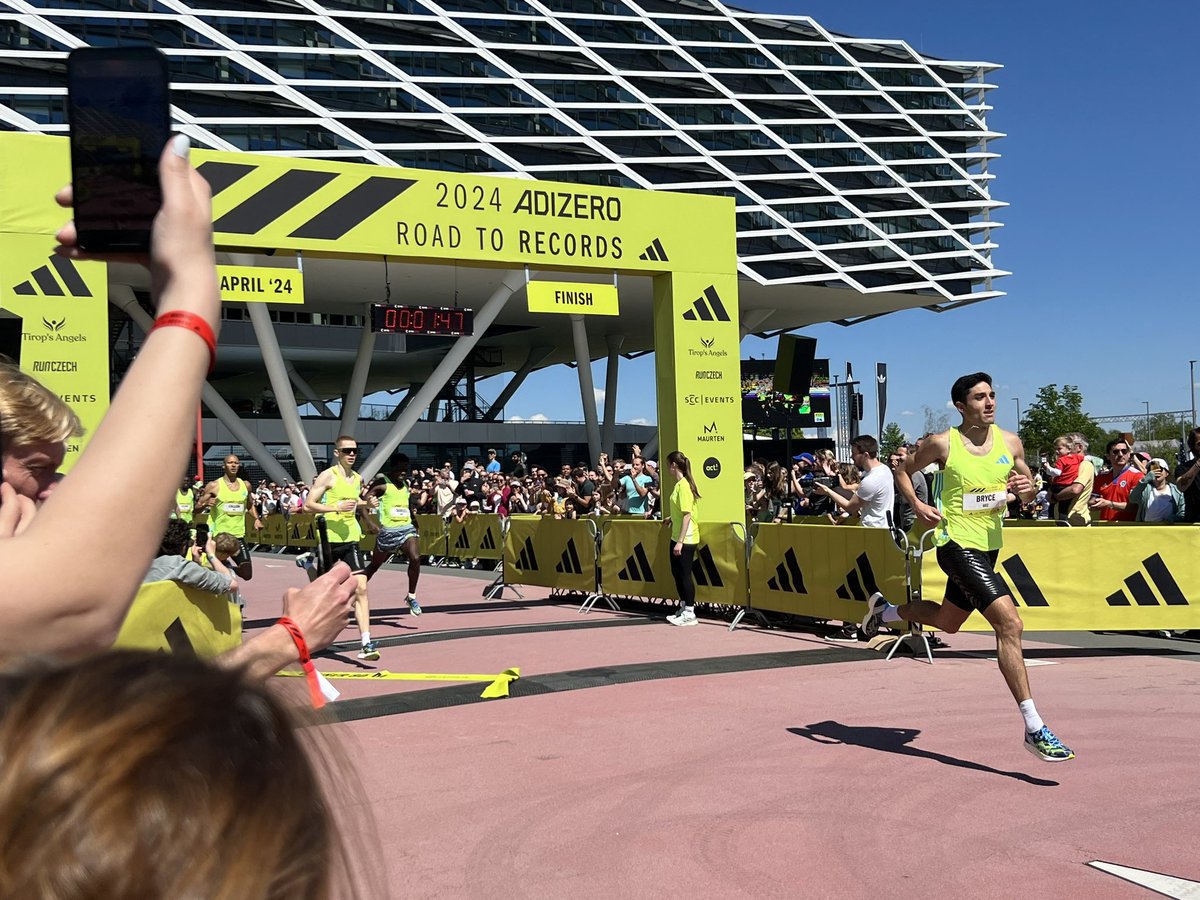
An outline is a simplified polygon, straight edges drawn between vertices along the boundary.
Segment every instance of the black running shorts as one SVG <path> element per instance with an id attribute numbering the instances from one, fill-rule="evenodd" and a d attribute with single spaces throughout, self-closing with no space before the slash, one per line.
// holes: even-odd
<path id="1" fill-rule="evenodd" d="M 999 550 L 988 551 L 964 547 L 952 541 L 937 548 L 937 561 L 948 579 L 944 600 L 967 612 L 977 610 L 982 613 L 996 599 L 1011 594 L 1011 590 L 1001 575 L 996 572 L 995 566 Z"/>
<path id="2" fill-rule="evenodd" d="M 347 542 L 345 543 L 329 543 L 330 555 L 329 564 L 330 568 L 339 561 L 344 562 L 350 567 L 352 574 L 363 574 L 366 568 L 364 557 L 357 542 Z"/>

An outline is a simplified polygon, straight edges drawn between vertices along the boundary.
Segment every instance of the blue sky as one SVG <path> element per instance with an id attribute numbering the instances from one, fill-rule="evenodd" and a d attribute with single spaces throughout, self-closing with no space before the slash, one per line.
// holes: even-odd
<path id="1" fill-rule="evenodd" d="M 1200 33 L 1200 3 L 1151 0 L 1133 6 L 1111 2 L 1007 3 L 979 4 L 925 0 L 918 4 L 861 0 L 854 4 L 816 0 L 802 4 L 763 0 L 739 4 L 755 11 L 809 15 L 830 30 L 864 38 L 903 38 L 921 52 L 944 58 L 996 62 L 1006 67 L 993 74 L 989 126 L 1008 135 L 990 147 L 1002 155 L 993 165 L 992 197 L 1010 203 L 993 216 L 1005 225 L 994 233 L 996 266 L 1015 273 L 994 283 L 1008 296 L 943 315 L 914 309 L 849 328 L 826 324 L 805 330 L 837 373 L 850 361 L 859 377 L 872 375 L 875 361 L 888 362 L 890 378 L 887 418 L 913 434 L 923 427 L 923 406 L 944 407 L 954 377 L 980 368 L 995 375 L 1001 426 L 1015 427 L 1017 397 L 1025 408 L 1045 383 L 1078 384 L 1091 415 L 1141 414 L 1148 400 L 1154 412 L 1190 408 L 1188 359 L 1200 358 L 1200 293 L 1195 272 L 1199 187 L 1194 170 L 1199 137 L 1194 82 L 1195 36 Z M 582 419 L 578 390 L 563 391 L 563 376 L 574 371 L 558 367 L 532 375 L 508 405 L 506 416 Z M 652 358 L 622 362 L 617 419 L 655 421 Z M 741 356 L 773 357 L 775 342 L 747 338 Z M 868 390 L 864 430 L 875 429 L 874 389 Z M 496 396 L 504 380 L 495 378 L 480 385 L 484 396 Z M 604 386 L 604 362 L 593 366 L 597 387 Z"/>

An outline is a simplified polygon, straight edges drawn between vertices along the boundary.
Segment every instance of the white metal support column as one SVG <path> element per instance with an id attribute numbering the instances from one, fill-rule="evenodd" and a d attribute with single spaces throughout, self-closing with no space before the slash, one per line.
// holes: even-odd
<path id="1" fill-rule="evenodd" d="M 341 411 L 341 433 L 353 435 L 357 424 L 370 367 L 375 343 L 375 334 L 371 329 L 371 313 L 369 305 L 365 305 L 363 311 L 364 320 L 358 349 L 348 389 L 344 398 Z"/>
<path id="2" fill-rule="evenodd" d="M 617 401 L 619 358 L 624 338 L 623 334 L 608 334 L 606 340 L 608 349 L 602 440 L 602 449 L 612 458 L 614 454 L 613 439 Z"/>
<path id="3" fill-rule="evenodd" d="M 249 314 L 277 403 L 282 422 L 289 441 L 301 481 L 311 483 L 316 474 L 311 448 L 306 437 L 290 381 L 266 305 L 261 303 L 247 303 Z"/>
<path id="4" fill-rule="evenodd" d="M 300 480 L 311 483 L 316 473 L 311 451 L 300 416 L 292 387 L 266 305 L 262 303 L 251 302 L 246 305 L 284 428 L 290 444 Z M 238 266 L 255 266 L 255 257 L 250 254 L 230 254 L 231 261 Z"/>
<path id="5" fill-rule="evenodd" d="M 584 316 L 577 314 L 571 314 L 572 332 L 583 411 L 589 448 L 589 463 L 596 463 L 601 447 L 601 439 L 596 407 L 594 384 L 592 376 L 590 352 L 586 331 L 586 324 Z"/>
<path id="6" fill-rule="evenodd" d="M 285 360 L 285 367 L 291 381 L 317 410 L 320 415 L 326 418 L 335 418 L 332 412 L 303 377 L 298 374 L 291 360 Z"/>
<path id="7" fill-rule="evenodd" d="M 552 351 L 554 347 L 544 346 L 536 346 L 531 348 L 525 362 L 514 374 L 512 378 L 493 402 L 488 412 L 483 417 L 483 421 L 495 421 L 499 413 L 509 401 L 535 367 L 541 363 Z"/>
<path id="8" fill-rule="evenodd" d="M 526 274 L 524 270 L 508 272 L 497 289 L 476 313 L 474 319 L 474 333 L 456 341 L 389 430 L 359 470 L 365 480 L 372 478 L 383 466 L 419 418 L 421 413 L 442 389 L 450 377 L 464 361 L 501 311 L 511 295 L 525 284 Z"/>
<path id="9" fill-rule="evenodd" d="M 219 421 L 228 428 L 238 442 L 262 468 L 269 478 L 280 484 L 288 483 L 293 479 L 261 442 L 245 425 L 238 416 L 210 384 L 206 382 L 202 388 L 202 401 Z M 131 286 L 115 284 L 110 286 L 109 295 L 110 303 L 123 311 L 147 334 L 153 326 L 153 319 L 137 302 Z"/>

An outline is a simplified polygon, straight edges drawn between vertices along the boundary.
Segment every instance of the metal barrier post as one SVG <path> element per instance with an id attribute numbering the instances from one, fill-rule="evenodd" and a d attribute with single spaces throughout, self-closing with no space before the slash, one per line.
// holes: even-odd
<path id="1" fill-rule="evenodd" d="M 752 604 L 753 593 L 749 582 L 750 558 L 757 531 L 758 522 L 753 522 L 748 538 L 745 525 L 737 522 L 730 523 L 736 535 L 740 528 L 745 549 L 747 578 L 747 591 L 746 606 L 738 611 L 728 627 L 728 631 L 732 632 L 747 613 L 753 614 L 763 628 L 770 628 L 771 624 L 762 612 L 754 608 Z"/>
<path id="2" fill-rule="evenodd" d="M 502 598 L 504 588 L 511 588 L 518 599 L 525 599 L 516 584 L 507 583 L 506 576 L 505 554 L 501 552 L 500 564 L 497 576 L 482 592 L 483 596 L 488 600 Z M 510 519 L 506 516 L 500 521 L 501 535 L 501 546 L 505 547 L 505 542 L 510 526 Z"/>
<path id="3" fill-rule="evenodd" d="M 936 529 L 931 529 L 923 533 L 914 545 L 910 542 L 906 533 L 894 524 L 892 530 L 897 542 L 897 546 L 905 555 L 905 573 L 907 601 L 921 600 L 921 589 L 913 587 L 913 570 L 914 562 L 919 573 L 921 560 L 926 551 L 925 538 L 931 535 L 936 536 Z M 910 622 L 908 632 L 894 637 L 891 647 L 885 659 L 890 660 L 904 642 L 920 640 L 928 663 L 933 664 L 932 655 L 928 637 L 920 623 Z M 932 540 L 928 549 L 933 550 Z"/>
<path id="4" fill-rule="evenodd" d="M 598 601 L 603 599 L 613 611 L 620 612 L 620 608 L 614 599 L 603 591 L 601 580 L 601 568 L 600 561 L 602 538 L 602 529 L 598 527 L 590 517 L 586 520 L 591 530 L 596 546 L 596 556 L 594 570 L 594 576 L 596 584 L 596 590 L 588 594 L 578 609 L 577 613 L 589 613 Z"/>

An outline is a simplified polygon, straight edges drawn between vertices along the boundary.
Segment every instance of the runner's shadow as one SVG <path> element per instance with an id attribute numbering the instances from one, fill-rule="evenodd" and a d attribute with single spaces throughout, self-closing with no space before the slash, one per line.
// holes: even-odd
<path id="1" fill-rule="evenodd" d="M 803 727 L 787 728 L 789 732 L 821 744 L 843 744 L 863 747 L 901 755 L 927 759 L 947 765 L 1008 777 L 1037 786 L 1047 787 L 1058 786 L 1060 782 L 1038 778 L 1023 773 L 1000 770 L 978 763 L 911 746 L 921 730 L 864 726 L 850 726 L 828 720 Z"/>

